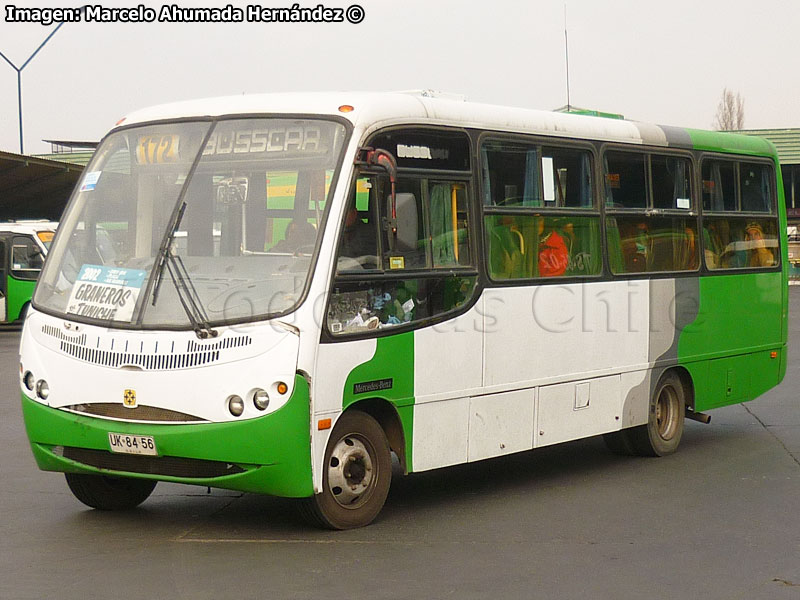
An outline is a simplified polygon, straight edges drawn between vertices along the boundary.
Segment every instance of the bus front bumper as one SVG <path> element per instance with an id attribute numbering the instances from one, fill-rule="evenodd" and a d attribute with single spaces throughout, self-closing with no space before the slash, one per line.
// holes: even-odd
<path id="1" fill-rule="evenodd" d="M 175 482 L 288 497 L 307 497 L 313 494 L 310 449 L 310 407 L 308 383 L 297 374 L 293 394 L 288 403 L 270 415 L 236 422 L 187 424 L 158 424 L 117 421 L 85 416 L 45 406 L 22 395 L 23 416 L 34 456 L 40 469 L 50 471 L 110 475 Z M 152 436 L 158 453 L 157 457 L 114 453 L 110 452 L 109 433 Z"/>

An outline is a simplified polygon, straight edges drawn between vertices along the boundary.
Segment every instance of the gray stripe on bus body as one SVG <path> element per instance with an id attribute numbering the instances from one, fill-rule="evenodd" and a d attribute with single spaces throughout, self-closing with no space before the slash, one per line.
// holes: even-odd
<path id="1" fill-rule="evenodd" d="M 654 279 L 649 281 L 649 337 L 648 360 L 649 364 L 667 361 L 667 364 L 645 372 L 642 382 L 628 390 L 623 402 L 622 419 L 622 427 L 646 423 L 649 401 L 660 378 L 665 370 L 677 364 L 679 339 L 683 330 L 697 319 L 699 308 L 699 279 L 695 277 L 676 279 Z"/>
<path id="2" fill-rule="evenodd" d="M 693 148 L 691 137 L 686 129 L 679 127 L 661 125 L 660 127 L 666 135 L 666 139 L 669 146 L 673 147 L 691 149 Z"/>

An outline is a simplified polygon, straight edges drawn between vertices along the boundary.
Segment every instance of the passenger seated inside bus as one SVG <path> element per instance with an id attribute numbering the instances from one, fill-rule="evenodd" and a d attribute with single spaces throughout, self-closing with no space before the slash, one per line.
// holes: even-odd
<path id="1" fill-rule="evenodd" d="M 311 253 L 315 244 L 316 236 L 316 230 L 313 225 L 306 220 L 296 218 L 291 221 L 286 229 L 284 239 L 275 244 L 271 250 L 272 252 L 287 253 L 293 253 L 301 251 L 305 253 Z"/>
<path id="2" fill-rule="evenodd" d="M 709 269 L 770 267 L 777 264 L 775 250 L 778 246 L 777 237 L 769 221 L 761 220 L 744 221 L 743 219 L 709 218 L 704 221 L 705 260 Z"/>
<path id="3" fill-rule="evenodd" d="M 565 274 L 570 262 L 569 251 L 563 234 L 556 230 L 552 223 L 547 226 L 545 218 L 539 216 L 537 225 L 538 231 L 538 276 L 545 277 L 561 276 Z"/>
<path id="4" fill-rule="evenodd" d="M 630 273 L 637 272 L 645 272 L 651 269 L 653 258 L 653 245 L 652 240 L 649 234 L 649 228 L 645 222 L 640 221 L 632 223 L 626 222 L 620 223 L 621 242 L 625 271 Z M 622 224 L 628 226 L 623 229 Z"/>
<path id="5" fill-rule="evenodd" d="M 514 217 L 509 215 L 500 215 L 493 218 L 493 223 L 489 221 L 490 249 L 490 268 L 493 278 L 504 279 L 565 276 L 569 274 L 572 262 L 570 250 L 578 238 L 572 222 L 557 217 L 552 218 L 539 215 Z M 582 257 L 582 262 L 576 274 L 580 274 L 588 268 L 587 257 Z"/>
<path id="6" fill-rule="evenodd" d="M 351 206 L 347 213 L 340 248 L 340 256 L 354 259 L 364 266 L 368 265 L 374 268 L 378 264 L 376 234 L 374 224 L 364 221 L 364 216 L 358 212 L 355 206 Z M 365 262 L 365 256 L 373 260 Z"/>
<path id="7" fill-rule="evenodd" d="M 767 248 L 763 230 L 761 226 L 758 222 L 751 222 L 746 225 L 745 232 L 745 241 L 748 242 L 748 253 L 747 266 L 752 267 L 768 267 L 775 265 L 775 258 L 771 250 Z"/>

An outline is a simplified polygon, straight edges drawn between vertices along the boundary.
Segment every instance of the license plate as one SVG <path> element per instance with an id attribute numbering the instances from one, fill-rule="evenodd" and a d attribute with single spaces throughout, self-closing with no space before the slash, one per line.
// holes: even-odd
<path id="1" fill-rule="evenodd" d="M 134 435 L 115 433 L 110 432 L 108 435 L 111 452 L 133 454 L 158 456 L 158 454 L 153 436 Z"/>

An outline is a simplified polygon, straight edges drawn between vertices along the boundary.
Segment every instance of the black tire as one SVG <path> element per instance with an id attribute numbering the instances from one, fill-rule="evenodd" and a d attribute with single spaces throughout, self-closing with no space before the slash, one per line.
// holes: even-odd
<path id="1" fill-rule="evenodd" d="M 624 429 L 623 430 L 612 432 L 603 435 L 603 440 L 608 449 L 613 453 L 624 456 L 629 456 L 638 455 L 630 440 L 629 431 L 630 430 Z"/>
<path id="2" fill-rule="evenodd" d="M 301 502 L 301 514 L 314 525 L 337 530 L 349 529 L 366 526 L 375 519 L 384 505 L 390 486 L 392 473 L 390 447 L 384 431 L 375 419 L 366 413 L 356 410 L 351 410 L 344 413 L 337 422 L 332 432 L 326 449 L 323 467 L 323 492 Z"/>
<path id="3" fill-rule="evenodd" d="M 156 485 L 157 481 L 128 478 L 119 478 L 96 475 L 65 473 L 68 486 L 76 498 L 89 507 L 101 510 L 127 510 L 135 508 L 149 497 Z"/>
<path id="4" fill-rule="evenodd" d="M 648 408 L 648 424 L 624 430 L 631 445 L 637 454 L 644 456 L 663 456 L 674 453 L 677 449 L 683 433 L 684 423 L 686 393 L 680 377 L 674 372 L 667 372 L 662 376 L 654 390 Z"/>

